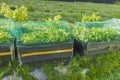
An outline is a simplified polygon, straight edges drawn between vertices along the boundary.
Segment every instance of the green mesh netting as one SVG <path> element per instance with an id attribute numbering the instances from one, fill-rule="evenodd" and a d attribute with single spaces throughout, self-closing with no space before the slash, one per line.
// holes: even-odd
<path id="1" fill-rule="evenodd" d="M 103 28 L 106 23 L 107 22 L 87 22 L 79 23 L 81 22 L 76 22 L 75 25 L 78 26 L 83 26 L 89 28 L 97 27 L 98 28 Z"/>
<path id="2" fill-rule="evenodd" d="M 6 44 L 7 45 L 14 43 L 13 42 L 13 37 L 11 33 L 10 32 L 12 31 L 10 31 L 13 25 L 13 21 L 9 19 L 0 19 L 0 47 L 2 44 L 2 46 Z"/>
<path id="3" fill-rule="evenodd" d="M 71 34 L 68 22 L 64 21 L 61 21 L 57 22 L 20 22 L 16 23 L 17 35 L 16 34 L 17 38 L 17 45 L 22 45 L 37 44 L 41 44 L 50 43 L 63 42 L 71 40 Z"/>
<path id="4" fill-rule="evenodd" d="M 119 31 L 120 31 L 120 19 L 115 18 L 111 18 L 113 19 L 110 19 L 106 21 L 105 20 L 106 24 L 104 26 L 107 28 L 111 28 L 116 30 Z M 107 25 L 107 26 L 106 27 L 106 25 Z"/>
<path id="5" fill-rule="evenodd" d="M 114 41 L 119 41 L 120 39 L 120 35 L 119 31 L 116 30 L 112 28 L 108 25 L 107 26 L 106 22 L 85 22 L 83 23 L 76 23 L 76 24 L 72 30 L 72 33 L 76 39 L 78 39 L 84 42 L 99 42 Z M 110 27 L 105 27 L 108 26 Z"/>

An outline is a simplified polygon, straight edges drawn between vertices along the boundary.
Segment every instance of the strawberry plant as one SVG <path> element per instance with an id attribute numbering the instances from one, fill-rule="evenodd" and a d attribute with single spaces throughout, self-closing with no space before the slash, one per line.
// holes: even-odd
<path id="1" fill-rule="evenodd" d="M 13 22 L 11 20 L 7 19 L 0 19 L 0 44 L 10 44 L 13 40 L 13 36 L 10 34 L 13 34 L 9 32 L 11 32 L 10 29 L 12 29 L 12 24 Z"/>
<path id="2" fill-rule="evenodd" d="M 12 42 L 13 38 L 13 36 L 11 36 L 8 32 L 1 30 L 0 31 L 0 44 L 7 44 L 11 42 Z"/>
<path id="3" fill-rule="evenodd" d="M 89 28 L 82 26 L 77 27 L 79 26 L 74 26 L 76 27 L 72 30 L 74 37 L 85 42 L 98 42 L 109 41 L 116 40 L 120 40 L 120 36 L 119 32 L 118 32 L 115 30 L 108 28 L 103 28 L 95 27 Z"/>
<path id="4" fill-rule="evenodd" d="M 56 24 L 52 23 L 54 24 L 49 23 L 51 24 L 47 23 L 49 24 L 45 23 L 48 25 L 42 24 L 37 24 L 29 25 L 25 25 L 23 26 L 25 27 L 21 26 L 22 34 L 19 40 L 20 40 L 21 43 L 26 44 L 39 44 L 48 43 L 63 42 L 71 40 L 71 35 L 69 31 L 69 28 L 65 28 L 65 25 L 60 23 L 54 23 Z"/>

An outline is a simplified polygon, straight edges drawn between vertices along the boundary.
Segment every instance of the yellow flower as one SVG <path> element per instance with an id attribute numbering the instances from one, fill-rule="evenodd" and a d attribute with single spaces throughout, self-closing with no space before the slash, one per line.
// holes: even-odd
<path id="1" fill-rule="evenodd" d="M 55 21 L 59 21 L 62 17 L 60 15 L 56 15 L 58 16 L 55 16 L 53 20 Z"/>

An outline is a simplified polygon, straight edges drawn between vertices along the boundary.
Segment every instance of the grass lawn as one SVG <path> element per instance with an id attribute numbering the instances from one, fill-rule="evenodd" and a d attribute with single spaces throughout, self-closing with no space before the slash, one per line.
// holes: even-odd
<path id="1" fill-rule="evenodd" d="M 110 53 L 97 55 L 96 57 L 90 57 L 84 56 L 86 57 L 75 56 L 71 62 L 67 67 L 67 73 L 65 74 L 60 73 L 54 70 L 53 67 L 53 63 L 52 65 L 48 65 L 45 67 L 43 67 L 45 72 L 46 72 L 48 79 L 46 80 L 58 80 L 56 79 L 63 80 L 120 80 L 120 54 L 119 56 L 120 52 L 118 53 Z M 88 70 L 86 73 L 84 71 L 85 69 Z"/>
<path id="2" fill-rule="evenodd" d="M 102 20 L 106 20 L 112 18 L 120 18 L 120 5 L 104 4 L 91 3 L 77 2 L 67 2 L 51 1 L 47 1 L 31 0 L 1 0 L 0 3 L 2 3 L 2 1 L 3 1 L 10 5 L 11 6 L 19 5 L 19 6 L 23 5 L 27 6 L 27 7 L 29 11 L 28 14 L 29 12 L 29 20 L 35 20 L 33 21 L 39 20 L 39 21 L 43 19 L 51 17 L 51 18 L 56 15 L 61 15 L 64 20 L 68 20 L 70 22 L 77 22 L 81 21 L 81 13 L 85 13 L 87 15 L 91 15 L 94 11 L 98 11 L 100 16 L 102 17 Z"/>

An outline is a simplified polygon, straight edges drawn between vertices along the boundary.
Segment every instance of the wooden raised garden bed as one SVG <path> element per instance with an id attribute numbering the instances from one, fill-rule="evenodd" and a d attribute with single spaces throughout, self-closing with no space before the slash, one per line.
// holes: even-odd
<path id="1" fill-rule="evenodd" d="M 31 66 L 35 63 L 35 65 L 40 64 L 42 63 L 40 62 L 51 61 L 57 63 L 61 62 L 65 62 L 66 63 L 70 61 L 72 57 L 73 53 L 73 40 L 71 36 L 70 30 L 67 22 L 62 22 L 62 21 L 60 22 L 34 22 L 18 23 L 17 26 L 19 26 L 21 32 L 20 33 L 16 43 L 17 47 L 17 51 L 19 59 L 21 64 L 28 64 L 32 63 Z"/>
<path id="2" fill-rule="evenodd" d="M 91 56 L 104 53 L 112 52 L 116 52 L 120 50 L 120 35 L 119 31 L 112 29 L 113 28 L 109 26 L 109 27 L 103 22 L 84 22 L 86 23 L 82 23 L 76 24 L 76 25 L 73 30 L 73 34 L 75 38 L 74 43 L 74 51 L 80 54 L 81 55 L 86 55 Z"/>

